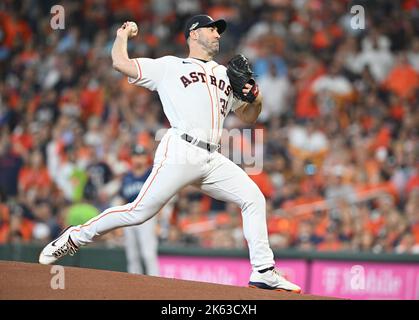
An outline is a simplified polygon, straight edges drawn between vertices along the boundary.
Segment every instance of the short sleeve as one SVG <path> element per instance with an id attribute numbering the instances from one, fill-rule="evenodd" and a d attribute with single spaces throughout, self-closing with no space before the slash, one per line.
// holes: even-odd
<path id="1" fill-rule="evenodd" d="M 128 82 L 135 85 L 144 87 L 151 90 L 156 90 L 165 73 L 167 65 L 166 62 L 168 60 L 163 57 L 158 59 L 144 58 L 138 58 L 132 59 L 135 63 L 137 70 L 137 78 L 128 77 Z"/>

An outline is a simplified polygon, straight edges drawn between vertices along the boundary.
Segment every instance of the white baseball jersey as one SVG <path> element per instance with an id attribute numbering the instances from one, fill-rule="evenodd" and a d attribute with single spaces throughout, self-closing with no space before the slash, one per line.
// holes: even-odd
<path id="1" fill-rule="evenodd" d="M 84 224 L 68 229 L 68 241 L 77 246 L 86 245 L 93 242 L 95 238 L 117 228 L 140 225 L 155 216 L 173 196 L 186 186 L 193 185 L 212 198 L 234 203 L 242 209 L 243 233 L 249 247 L 249 256 L 253 271 L 251 275 L 249 285 L 267 288 L 280 288 L 283 282 L 279 276 L 262 278 L 260 271 L 271 268 L 275 265 L 274 256 L 269 244 L 266 220 L 266 201 L 260 189 L 241 168 L 213 148 L 202 147 L 198 140 L 215 144 L 219 142 L 225 118 L 230 110 L 235 110 L 244 103 L 233 97 L 232 88 L 226 73 L 226 68 L 213 61 L 206 62 L 193 58 L 183 59 L 171 56 L 166 56 L 158 59 L 140 58 L 134 59 L 137 70 L 137 78 L 128 78 L 129 82 L 158 92 L 166 115 L 172 127 L 163 137 L 156 150 L 152 170 L 136 198 L 125 205 L 108 208 L 98 216 L 91 219 Z M 40 256 L 56 261 L 52 258 L 58 251 L 53 241 L 43 251 Z M 196 139 L 186 140 L 183 133 L 189 134 Z"/>
<path id="2" fill-rule="evenodd" d="M 250 260 L 254 270 L 262 270 L 274 265 L 274 256 L 269 244 L 266 221 L 266 205 L 264 196 L 258 187 L 241 168 L 220 153 L 202 148 L 193 142 L 188 142 L 181 138 L 181 132 L 210 143 L 218 143 L 225 118 L 229 111 L 238 107 L 243 103 L 235 99 L 226 72 L 226 68 L 213 61 L 206 63 L 193 58 L 182 59 L 170 56 L 157 59 L 139 58 L 134 60 L 138 70 L 137 79 L 128 78 L 129 82 L 158 92 L 163 105 L 164 111 L 172 126 L 163 137 L 156 150 L 152 171 L 135 200 L 127 204 L 110 208 L 104 211 L 84 224 L 71 229 L 71 239 L 77 245 L 84 245 L 93 242 L 95 238 L 116 228 L 142 224 L 156 215 L 167 202 L 184 187 L 192 184 L 197 187 L 204 193 L 218 200 L 236 203 L 242 209 L 243 231 L 248 244 Z"/>
<path id="3" fill-rule="evenodd" d="M 206 62 L 193 58 L 180 58 L 172 56 L 166 56 L 157 59 L 141 58 L 134 59 L 137 69 L 137 78 L 128 78 L 129 83 L 144 87 L 158 92 L 166 115 L 172 127 L 201 140 L 212 143 L 217 144 L 221 137 L 221 132 L 225 118 L 230 111 L 239 107 L 243 103 L 233 97 L 233 92 L 226 73 L 226 67 L 213 61 Z"/>

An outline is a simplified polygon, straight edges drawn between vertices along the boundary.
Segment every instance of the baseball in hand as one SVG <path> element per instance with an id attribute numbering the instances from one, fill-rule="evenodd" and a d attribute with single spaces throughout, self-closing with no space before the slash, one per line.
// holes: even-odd
<path id="1" fill-rule="evenodd" d="M 130 26 L 130 29 L 129 38 L 131 38 L 137 35 L 138 33 L 138 27 L 136 23 L 134 22 L 129 22 Z"/>

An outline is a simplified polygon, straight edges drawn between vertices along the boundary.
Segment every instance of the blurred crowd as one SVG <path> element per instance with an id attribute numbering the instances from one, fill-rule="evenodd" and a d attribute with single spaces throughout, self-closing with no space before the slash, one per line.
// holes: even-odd
<path id="1" fill-rule="evenodd" d="M 131 57 L 186 56 L 187 49 L 183 34 L 184 22 L 193 14 L 205 12 L 215 19 L 222 18 L 228 20 L 228 29 L 222 36 L 220 53 L 215 60 L 223 65 L 236 53 L 243 53 L 251 60 L 264 100 L 264 109 L 253 129 L 263 129 L 263 144 L 255 147 L 263 157 L 263 171 L 250 177 L 259 185 L 267 200 L 267 220 L 271 244 L 274 249 L 291 248 L 305 250 L 419 253 L 419 6 L 416 0 L 337 1 L 321 0 L 105 0 L 61 1 L 65 14 L 65 29 L 51 29 L 51 8 L 56 1 L 4 0 L 0 5 L 0 243 L 47 241 L 57 236 L 64 226 L 83 222 L 110 206 L 119 189 L 121 178 L 131 167 L 131 145 L 140 144 L 147 149 L 151 161 L 157 142 L 155 136 L 169 126 L 156 94 L 128 84 L 126 79 L 112 69 L 110 52 L 117 29 L 125 20 L 137 21 L 140 36 L 129 41 L 128 49 Z M 159 217 L 158 237 L 161 243 L 184 246 L 191 245 L 212 248 L 244 248 L 240 208 L 214 200 L 189 187 L 180 192 Z M 365 29 L 355 29 L 350 8 L 360 4 L 365 10 Z M 249 127 L 232 114 L 226 120 L 226 129 Z M 117 245 L 122 233 L 118 230 L 104 237 L 107 244 Z M 243 146 L 252 145 L 252 141 L 243 141 Z"/>

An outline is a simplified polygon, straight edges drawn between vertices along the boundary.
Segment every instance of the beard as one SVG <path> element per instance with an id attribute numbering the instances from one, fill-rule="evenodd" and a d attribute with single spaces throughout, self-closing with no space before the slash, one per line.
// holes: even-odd
<path id="1" fill-rule="evenodd" d="M 219 41 L 215 41 L 211 42 L 207 39 L 205 39 L 199 38 L 197 42 L 198 42 L 210 56 L 215 56 L 219 51 Z"/>

